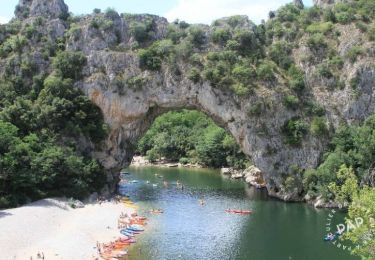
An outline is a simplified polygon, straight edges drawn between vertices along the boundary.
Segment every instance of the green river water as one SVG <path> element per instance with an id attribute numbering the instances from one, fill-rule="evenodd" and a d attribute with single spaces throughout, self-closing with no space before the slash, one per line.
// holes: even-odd
<path id="1" fill-rule="evenodd" d="M 228 179 L 215 170 L 197 170 L 174 168 L 141 167 L 127 169 L 132 174 L 127 177 L 128 180 L 138 180 L 138 183 L 128 184 L 119 188 L 120 193 L 127 195 L 140 206 L 138 213 L 149 217 L 149 222 L 144 233 L 137 237 L 137 242 L 130 250 L 130 259 L 154 259 L 158 260 L 191 259 L 203 259 L 222 260 L 233 259 L 256 260 L 325 260 L 353 260 L 358 258 L 351 256 L 349 252 L 330 243 L 323 241 L 329 217 L 330 210 L 317 210 L 310 206 L 300 203 L 286 203 L 266 197 L 265 191 L 249 188 L 244 182 Z M 226 208 L 247 209 L 254 210 L 252 215 L 238 215 L 225 213 Z M 164 210 L 164 214 L 158 215 L 149 215 L 148 210 L 152 208 L 160 208 Z M 344 213 L 337 213 L 333 215 L 333 222 L 340 222 L 344 217 Z M 185 185 L 183 190 L 175 186 L 177 179 Z M 206 203 L 203 207 L 198 203 L 198 199 L 204 199 Z M 163 181 L 168 181 L 168 187 L 164 187 Z M 159 187 L 152 187 L 154 182 Z M 157 178 L 156 173 L 162 176 Z"/>

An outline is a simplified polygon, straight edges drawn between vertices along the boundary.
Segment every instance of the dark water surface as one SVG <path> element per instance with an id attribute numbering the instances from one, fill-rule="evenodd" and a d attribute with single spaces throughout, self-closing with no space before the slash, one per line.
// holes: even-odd
<path id="1" fill-rule="evenodd" d="M 216 259 L 220 260 L 233 259 L 256 260 L 325 260 L 348 260 L 357 259 L 344 250 L 322 240 L 326 232 L 327 219 L 330 212 L 326 210 L 317 210 L 305 204 L 293 203 L 286 203 L 268 198 L 264 192 L 251 188 L 241 181 L 231 180 L 222 176 L 216 170 L 196 170 L 173 168 L 142 167 L 128 169 L 132 174 L 128 176 L 128 180 L 139 180 L 134 184 L 128 184 L 120 188 L 120 192 L 127 195 L 140 206 L 139 213 L 148 216 L 150 220 L 145 233 L 138 237 L 138 242 L 130 251 L 130 259 L 172 260 L 177 259 Z M 255 212 L 251 215 L 237 215 L 225 213 L 226 208 L 250 209 Z M 158 215 L 150 215 L 147 211 L 152 208 L 160 208 L 164 210 L 164 214 Z M 184 190 L 180 189 L 175 185 L 177 180 L 184 184 Z M 201 206 L 197 200 L 204 199 L 207 205 Z M 164 180 L 170 183 L 166 189 L 163 185 Z M 336 213 L 336 218 L 344 218 L 343 214 Z M 152 187 L 154 182 L 159 187 Z M 162 178 L 155 176 L 155 173 L 159 174 Z M 150 184 L 145 183 L 150 180 Z"/>

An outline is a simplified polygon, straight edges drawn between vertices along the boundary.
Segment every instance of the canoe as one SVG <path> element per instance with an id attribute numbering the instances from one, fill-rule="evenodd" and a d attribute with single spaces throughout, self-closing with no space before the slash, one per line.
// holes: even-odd
<path id="1" fill-rule="evenodd" d="M 129 232 L 134 234 L 138 234 L 144 231 L 144 230 L 139 229 L 135 228 L 131 228 L 129 227 L 124 230 L 127 232 Z"/>
<path id="2" fill-rule="evenodd" d="M 144 226 L 145 223 L 146 225 L 146 220 L 131 219 L 128 221 L 133 224 L 136 224 Z"/>
<path id="3" fill-rule="evenodd" d="M 125 204 L 126 207 L 136 209 L 139 207 L 137 205 Z"/>
<path id="4" fill-rule="evenodd" d="M 136 228 L 143 229 L 144 228 L 143 225 L 135 224 L 131 224 L 130 227 L 132 228 Z"/>
<path id="5" fill-rule="evenodd" d="M 115 258 L 122 258 L 124 257 L 129 253 L 125 250 L 119 250 L 117 251 L 113 251 L 111 252 L 111 256 Z"/>
<path id="6" fill-rule="evenodd" d="M 120 231 L 120 233 L 129 237 L 134 237 L 134 234 L 129 232 L 124 229 Z"/>
<path id="7" fill-rule="evenodd" d="M 150 210 L 150 213 L 155 214 L 161 214 L 164 212 L 161 210 Z"/>
<path id="8" fill-rule="evenodd" d="M 123 242 L 136 243 L 136 240 L 133 238 L 127 237 L 126 239 L 122 238 L 119 239 L 118 242 Z"/>
<path id="9" fill-rule="evenodd" d="M 132 230 L 130 231 L 140 232 L 144 231 L 144 228 L 137 226 L 131 225 L 133 226 L 128 227 L 127 229 Z"/>
<path id="10" fill-rule="evenodd" d="M 331 241 L 333 241 L 338 238 L 338 234 L 337 233 L 335 234 L 331 237 L 330 238 L 327 234 L 324 238 L 324 241 L 328 241 L 326 242 Z"/>
<path id="11" fill-rule="evenodd" d="M 124 230 L 124 232 L 127 232 L 134 235 L 139 234 L 142 232 L 142 231 L 129 228 L 126 228 L 121 230 Z"/>
<path id="12" fill-rule="evenodd" d="M 228 209 L 224 211 L 228 213 L 241 214 L 250 214 L 253 212 L 250 210 L 236 210 Z"/>

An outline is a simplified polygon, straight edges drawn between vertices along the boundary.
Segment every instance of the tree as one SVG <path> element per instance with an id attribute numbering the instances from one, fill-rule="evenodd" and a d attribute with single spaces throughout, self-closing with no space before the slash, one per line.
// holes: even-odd
<path id="1" fill-rule="evenodd" d="M 344 164 L 342 164 L 336 175 L 336 182 L 331 182 L 328 187 L 330 191 L 334 194 L 335 198 L 336 201 L 341 203 L 342 204 L 347 205 L 351 202 L 353 197 L 356 193 L 357 192 L 359 187 L 357 178 L 352 167 L 348 167 Z"/>
<path id="2" fill-rule="evenodd" d="M 62 52 L 59 52 L 53 60 L 53 67 L 62 78 L 70 78 L 76 80 L 78 80 L 81 76 L 82 67 L 86 64 L 86 57 L 80 52 L 73 52 L 66 51 Z"/>
<path id="3" fill-rule="evenodd" d="M 351 229 L 351 231 L 345 234 L 345 237 L 351 240 L 355 244 L 361 246 L 353 249 L 353 253 L 359 256 L 363 259 L 370 260 L 375 258 L 375 218 L 374 220 L 375 212 L 375 189 L 373 188 L 365 187 L 353 196 L 353 201 L 349 208 L 349 219 L 351 220 L 360 219 L 364 222 L 361 226 L 355 229 Z"/>

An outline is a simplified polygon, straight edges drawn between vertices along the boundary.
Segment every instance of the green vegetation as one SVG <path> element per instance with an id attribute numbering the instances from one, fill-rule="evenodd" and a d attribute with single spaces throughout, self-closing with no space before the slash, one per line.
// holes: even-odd
<path id="1" fill-rule="evenodd" d="M 360 59 L 373 57 L 374 51 L 370 44 L 349 46 L 344 55 L 338 49 L 342 37 L 348 37 L 344 24 L 354 25 L 364 37 L 359 38 L 375 41 L 375 0 L 357 0 L 339 3 L 332 8 L 299 8 L 292 4 L 287 4 L 274 13 L 274 17 L 256 26 L 244 16 L 235 16 L 215 21 L 211 27 L 200 25 L 190 25 L 185 22 L 175 21 L 161 32 L 155 16 L 121 14 L 129 30 L 131 47 L 120 41 L 116 20 L 120 17 L 114 9 L 108 9 L 104 12 L 96 8 L 88 19 L 89 31 L 99 38 L 105 39 L 113 34 L 118 40 L 118 46 L 110 46 L 106 51 L 129 50 L 129 55 L 138 54 L 140 68 L 156 74 L 162 70 L 171 70 L 178 80 L 189 80 L 196 84 L 206 81 L 227 96 L 235 96 L 234 100 L 246 109 L 249 119 L 259 119 L 265 110 L 272 108 L 272 101 L 264 98 L 270 92 L 281 93 L 283 104 L 294 117 L 286 121 L 280 130 L 286 145 L 299 146 L 306 137 L 327 141 L 330 135 L 324 108 L 311 101 L 312 94 L 307 87 L 305 75 L 311 72 L 333 92 L 346 86 L 340 71 Z M 66 40 L 79 40 L 83 30 L 80 26 L 80 18 L 71 16 L 65 21 L 68 27 L 64 36 L 56 39 L 44 34 L 45 18 L 39 17 L 27 24 L 13 19 L 10 24 L 0 25 L 0 54 L 3 72 L 0 82 L 0 187 L 0 207 L 9 207 L 47 196 L 63 195 L 81 197 L 101 187 L 105 180 L 98 163 L 90 158 L 89 151 L 82 151 L 74 139 L 98 145 L 106 135 L 106 130 L 100 110 L 87 99 L 74 84 L 83 77 L 82 67 L 87 63 L 84 53 L 65 50 Z M 291 165 L 291 171 L 282 176 L 285 191 L 307 193 L 313 198 L 322 195 L 324 199 L 350 204 L 349 213 L 353 217 L 364 213 L 358 205 L 373 209 L 373 189 L 362 188 L 367 185 L 373 187 L 375 152 L 375 116 L 371 116 L 362 126 L 342 126 L 334 136 L 329 150 L 322 158 L 319 168 L 303 170 Z M 157 119 L 152 127 L 139 143 L 138 151 L 153 160 L 163 157 L 184 163 L 200 163 L 210 167 L 231 166 L 242 169 L 249 163 L 232 138 L 203 115 L 196 111 L 169 112 Z M 148 83 L 147 73 L 125 73 L 116 75 L 114 83 L 122 95 L 125 89 L 139 90 Z M 374 258 L 373 252 L 374 244 L 372 243 L 354 252 L 370 259 Z M 363 228 L 351 233 L 349 238 L 354 241 L 368 232 L 368 222 Z M 16 10 L 20 17 L 28 18 L 28 10 L 18 6 Z M 349 83 L 355 90 L 361 78 L 356 74 Z M 253 95 L 256 102 L 247 102 L 246 98 Z"/>
<path id="2" fill-rule="evenodd" d="M 282 128 L 282 132 L 285 138 L 285 142 L 290 145 L 300 145 L 301 142 L 304 136 L 307 134 L 308 130 L 308 125 L 302 120 L 297 118 L 293 118 L 285 122 L 284 126 Z"/>
<path id="3" fill-rule="evenodd" d="M 323 117 L 314 117 L 311 123 L 310 130 L 311 133 L 316 136 L 321 137 L 326 134 L 328 133 L 328 131 L 326 123 L 326 119 Z"/>
<path id="4" fill-rule="evenodd" d="M 72 141 L 80 139 L 97 145 L 106 135 L 106 129 L 100 109 L 94 105 L 78 88 L 74 87 L 74 82 L 82 77 L 82 69 L 86 62 L 86 58 L 82 53 L 63 51 L 65 44 L 60 38 L 55 41 L 39 39 L 47 43 L 42 51 L 51 63 L 52 71 L 49 75 L 39 69 L 32 58 L 36 51 L 33 42 L 37 27 L 43 24 L 42 19 L 37 19 L 34 24 L 21 31 L 17 25 L 17 21 L 10 23 L 3 39 L 0 43 L 0 55 L 7 60 L 5 72 L 0 82 L 0 208 L 11 207 L 49 196 L 70 196 L 81 198 L 101 188 L 105 182 L 105 176 L 100 165 L 92 159 L 87 151 L 81 151 L 78 143 Z M 25 37 L 33 38 L 27 41 Z"/>
<path id="5" fill-rule="evenodd" d="M 138 143 L 138 152 L 148 157 L 152 161 L 165 157 L 167 159 L 174 161 L 179 161 L 182 163 L 198 163 L 210 167 L 216 167 L 229 166 L 237 168 L 244 168 L 248 166 L 249 162 L 233 138 L 226 133 L 223 129 L 216 126 L 212 120 L 200 112 L 183 110 L 179 112 L 169 112 L 157 118 L 152 126 L 144 136 Z"/>
<path id="6" fill-rule="evenodd" d="M 359 219 L 363 220 L 363 224 L 358 228 L 352 230 L 344 236 L 349 239 L 356 244 L 360 243 L 360 248 L 355 248 L 353 252 L 365 260 L 375 259 L 375 241 L 374 237 L 375 219 L 374 220 L 375 212 L 375 189 L 373 188 L 365 187 L 352 197 L 353 201 L 349 208 L 349 219 L 352 220 Z"/>
<path id="7" fill-rule="evenodd" d="M 332 141 L 332 147 L 331 151 L 325 154 L 321 165 L 315 170 L 309 170 L 305 172 L 304 179 L 304 183 L 305 191 L 313 196 L 318 194 L 323 195 L 325 199 L 339 200 L 342 202 L 350 203 L 354 194 L 346 194 L 349 190 L 356 191 L 352 189 L 356 184 L 371 185 L 371 174 L 373 167 L 373 163 L 375 159 L 375 133 L 373 129 L 375 129 L 375 116 L 370 116 L 362 126 L 354 126 L 350 127 L 344 126 L 338 130 Z"/>
<path id="8" fill-rule="evenodd" d="M 295 96 L 291 95 L 289 95 L 284 98 L 284 104 L 287 108 L 295 110 L 296 109 L 297 109 L 299 103 L 299 99 Z"/>
<path id="9" fill-rule="evenodd" d="M 355 47 L 350 48 L 346 54 L 346 58 L 348 58 L 353 64 L 356 61 L 358 56 L 364 53 L 364 52 L 362 48 L 358 46 L 353 46 Z"/>

